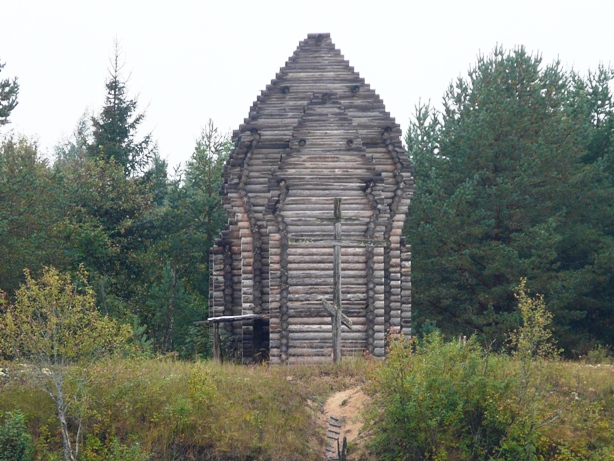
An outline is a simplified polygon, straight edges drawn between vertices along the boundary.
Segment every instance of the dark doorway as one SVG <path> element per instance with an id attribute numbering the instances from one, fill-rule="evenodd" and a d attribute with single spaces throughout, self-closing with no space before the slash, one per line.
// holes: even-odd
<path id="1" fill-rule="evenodd" d="M 269 356 L 269 319 L 255 319 L 253 323 L 253 338 L 254 354 L 253 358 L 255 362 L 262 362 L 268 360 Z"/>

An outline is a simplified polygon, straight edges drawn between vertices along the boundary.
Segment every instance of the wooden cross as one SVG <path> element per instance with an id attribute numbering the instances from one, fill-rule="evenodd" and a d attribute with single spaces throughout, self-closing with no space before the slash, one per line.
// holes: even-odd
<path id="1" fill-rule="evenodd" d="M 323 306 L 331 316 L 332 328 L 333 358 L 334 363 L 339 363 L 341 360 L 341 328 L 344 324 L 347 328 L 352 329 L 352 321 L 342 312 L 341 271 L 341 246 L 363 246 L 379 244 L 385 244 L 384 241 L 369 239 L 342 240 L 341 221 L 354 221 L 358 219 L 354 218 L 342 218 L 341 209 L 341 198 L 336 197 L 334 200 L 334 218 L 320 218 L 316 221 L 334 223 L 334 236 L 333 240 L 315 238 L 291 239 L 291 242 L 300 244 L 316 242 L 322 242 L 329 243 L 334 247 L 333 272 L 333 302 L 332 304 L 324 298 L 321 299 Z"/>
<path id="2" fill-rule="evenodd" d="M 341 272 L 341 239 L 342 235 L 341 228 L 341 198 L 336 197 L 334 200 L 334 246 L 333 272 L 333 303 L 332 305 L 322 297 L 322 304 L 331 316 L 332 326 L 333 362 L 338 364 L 341 360 L 341 327 L 343 323 L 345 326 L 352 330 L 352 323 L 350 319 L 342 313 Z"/>

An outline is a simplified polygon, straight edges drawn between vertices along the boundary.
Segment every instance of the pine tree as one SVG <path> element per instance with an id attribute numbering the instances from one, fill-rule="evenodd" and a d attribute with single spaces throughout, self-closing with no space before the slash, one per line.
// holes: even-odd
<path id="1" fill-rule="evenodd" d="M 156 151 L 156 147 L 151 134 L 147 134 L 140 140 L 135 139 L 137 132 L 145 117 L 144 113 L 137 112 L 137 99 L 130 99 L 127 95 L 127 82 L 121 77 L 120 50 L 116 41 L 106 88 L 105 105 L 98 117 L 92 117 L 93 133 L 93 141 L 88 149 L 89 156 L 107 161 L 113 160 L 124 169 L 126 176 L 133 176 L 146 170 Z"/>
<path id="2" fill-rule="evenodd" d="M 141 255 L 151 243 L 149 216 L 153 208 L 151 192 L 140 180 L 125 177 L 123 168 L 113 160 L 107 162 L 87 158 L 82 161 L 70 161 L 56 166 L 54 178 L 61 192 L 62 221 L 58 229 L 59 236 L 63 239 L 63 250 L 73 270 L 82 262 L 90 273 L 92 283 L 99 297 L 98 303 L 104 312 L 120 316 L 133 314 L 134 306 L 131 301 L 139 290 L 143 265 Z"/>
<path id="3" fill-rule="evenodd" d="M 9 123 L 8 117 L 18 104 L 17 97 L 19 90 L 19 86 L 17 82 L 17 77 L 12 80 L 8 79 L 0 80 L 0 126 L 4 125 Z M 0 73 L 5 66 L 6 65 L 0 62 Z"/>
<path id="4" fill-rule="evenodd" d="M 164 352 L 175 350 L 191 355 L 195 352 L 189 349 L 189 342 L 202 332 L 193 330 L 193 322 L 206 316 L 206 305 L 208 293 L 208 252 L 227 219 L 218 192 L 222 183 L 222 170 L 231 146 L 229 137 L 221 133 L 210 120 L 198 139 L 191 157 L 186 166 L 185 177 L 179 174 L 166 183 L 168 187 L 163 194 L 163 165 L 159 165 L 155 174 L 153 169 L 144 176 L 152 183 L 160 215 L 156 220 L 159 224 L 155 241 L 147 255 L 152 260 L 147 266 L 148 289 L 141 304 L 148 309 L 142 316 L 142 321 L 149 326 L 157 349 Z"/>
<path id="5" fill-rule="evenodd" d="M 489 57 L 482 56 L 466 78 L 459 78 L 448 90 L 444 98 L 444 111 L 440 114 L 421 106 L 408 134 L 407 142 L 415 167 L 417 193 L 411 207 L 408 231 L 413 250 L 414 298 L 418 319 L 436 321 L 438 326 L 452 334 L 477 332 L 487 339 L 501 339 L 519 322 L 514 309 L 514 287 L 525 276 L 532 291 L 545 294 L 553 311 L 559 337 L 565 336 L 569 345 L 583 333 L 572 329 L 588 315 L 585 306 L 573 302 L 579 295 L 580 279 L 589 280 L 588 270 L 579 278 L 578 267 L 564 266 L 565 251 L 573 251 L 575 241 L 584 249 L 608 245 L 596 223 L 599 219 L 593 201 L 602 201 L 612 190 L 600 186 L 605 178 L 600 168 L 586 167 L 587 147 L 591 133 L 590 114 L 585 96 L 574 90 L 573 80 L 556 63 L 542 68 L 541 57 L 529 55 L 522 47 L 509 53 L 499 48 Z"/>

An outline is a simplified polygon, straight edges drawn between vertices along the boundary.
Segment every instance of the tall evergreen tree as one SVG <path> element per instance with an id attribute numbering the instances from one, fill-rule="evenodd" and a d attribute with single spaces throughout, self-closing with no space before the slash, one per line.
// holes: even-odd
<path id="1" fill-rule="evenodd" d="M 109 77 L 105 85 L 106 89 L 105 104 L 99 116 L 92 117 L 93 133 L 93 140 L 88 150 L 90 156 L 108 161 L 112 159 L 123 168 L 126 176 L 132 176 L 144 171 L 149 165 L 156 151 L 156 147 L 151 134 L 147 134 L 141 139 L 137 141 L 137 132 L 145 117 L 144 113 L 137 112 L 137 100 L 128 98 L 126 83 L 121 74 L 122 66 L 120 62 L 120 48 L 116 41 L 109 72 Z"/>
<path id="2" fill-rule="evenodd" d="M 162 351 L 177 350 L 187 353 L 190 349 L 189 343 L 197 342 L 195 337 L 202 332 L 193 331 L 193 321 L 202 319 L 207 314 L 206 305 L 208 294 L 208 262 L 209 250 L 227 219 L 218 192 L 222 182 L 222 169 L 231 147 L 229 136 L 221 134 L 210 120 L 198 139 L 191 157 L 186 166 L 185 176 L 177 175 L 169 183 L 163 196 L 160 179 L 163 169 L 161 165 L 154 174 L 154 168 L 145 176 L 158 185 L 154 193 L 158 206 L 158 214 L 156 218 L 158 235 L 148 252 L 147 276 L 150 282 L 142 304 L 147 307 L 148 312 L 143 321 L 149 325 L 158 349 Z"/>
<path id="3" fill-rule="evenodd" d="M 411 208 L 408 232 L 413 247 L 415 302 L 418 319 L 436 321 L 438 326 L 451 333 L 479 333 L 490 340 L 501 339 L 517 324 L 513 287 L 525 276 L 532 291 L 546 294 L 554 313 L 559 337 L 569 347 L 583 333 L 590 337 L 591 330 L 575 331 L 587 316 L 586 305 L 577 305 L 579 291 L 578 267 L 564 266 L 565 253 L 579 246 L 596 249 L 608 244 L 603 232 L 591 224 L 591 234 L 583 225 L 596 222 L 595 202 L 606 203 L 601 212 L 612 213 L 605 200 L 612 190 L 602 186 L 604 179 L 603 168 L 586 166 L 587 145 L 591 131 L 586 95 L 574 90 L 573 80 L 555 64 L 543 67 L 539 57 L 530 55 L 522 47 L 510 53 L 498 48 L 491 56 L 481 58 L 466 78 L 459 78 L 445 93 L 443 113 L 439 114 L 424 106 L 420 107 L 408 133 L 407 142 L 415 167 L 417 193 Z"/>
<path id="4" fill-rule="evenodd" d="M 568 335 L 587 344 L 586 348 L 594 346 L 595 341 L 614 345 L 614 106 L 610 85 L 614 79 L 614 70 L 600 65 L 595 71 L 589 71 L 586 78 L 572 73 L 573 85 L 571 93 L 576 121 L 583 127 L 586 150 L 578 167 L 576 188 L 579 184 L 582 190 L 567 207 L 568 219 L 565 229 L 565 237 L 560 246 L 557 261 L 559 271 L 565 271 L 566 276 L 562 285 L 567 295 L 564 301 L 575 306 L 584 314 L 568 325 Z"/>
<path id="5" fill-rule="evenodd" d="M 17 99 L 19 87 L 16 77 L 12 81 L 9 79 L 0 80 L 0 126 L 4 125 L 9 123 L 8 117 L 18 104 Z M 0 73 L 5 66 L 1 61 L 0 63 Z"/>
<path id="6" fill-rule="evenodd" d="M 143 263 L 141 255 L 151 243 L 149 216 L 153 207 L 150 190 L 139 181 L 125 176 L 123 168 L 112 160 L 108 162 L 88 158 L 84 160 L 76 159 L 56 166 L 54 178 L 62 192 L 62 221 L 58 231 L 63 240 L 63 249 L 70 263 L 71 269 L 75 270 L 80 264 L 84 264 L 91 276 L 92 286 L 97 290 L 99 305 L 105 312 L 121 316 L 133 314 L 137 306 L 132 303 L 139 292 Z"/>

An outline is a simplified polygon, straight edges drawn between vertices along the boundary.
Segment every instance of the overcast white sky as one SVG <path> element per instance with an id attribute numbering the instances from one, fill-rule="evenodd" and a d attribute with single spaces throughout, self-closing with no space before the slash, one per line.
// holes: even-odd
<path id="1" fill-rule="evenodd" d="M 173 166 L 189 158 L 198 135 L 210 117 L 225 132 L 238 127 L 258 93 L 268 84 L 308 32 L 330 32 L 334 43 L 365 80 L 382 96 L 387 108 L 405 130 L 418 99 L 438 104 L 450 81 L 466 73 L 480 52 L 489 53 L 498 43 L 508 49 L 523 44 L 529 51 L 540 52 L 547 63 L 558 57 L 564 65 L 583 72 L 601 63 L 614 64 L 614 0 L 403 1 L 326 0 L 182 1 L 164 2 L 117 0 L 0 0 L 0 61 L 7 63 L 0 78 L 18 76 L 20 85 L 19 104 L 11 116 L 12 123 L 0 130 L 0 135 L 12 130 L 38 139 L 43 151 L 51 152 L 54 145 L 72 132 L 81 114 L 97 112 L 103 103 L 105 79 L 115 36 L 121 42 L 131 95 L 138 95 L 140 108 L 147 111 L 146 130 L 152 130 L 162 155 Z"/>

